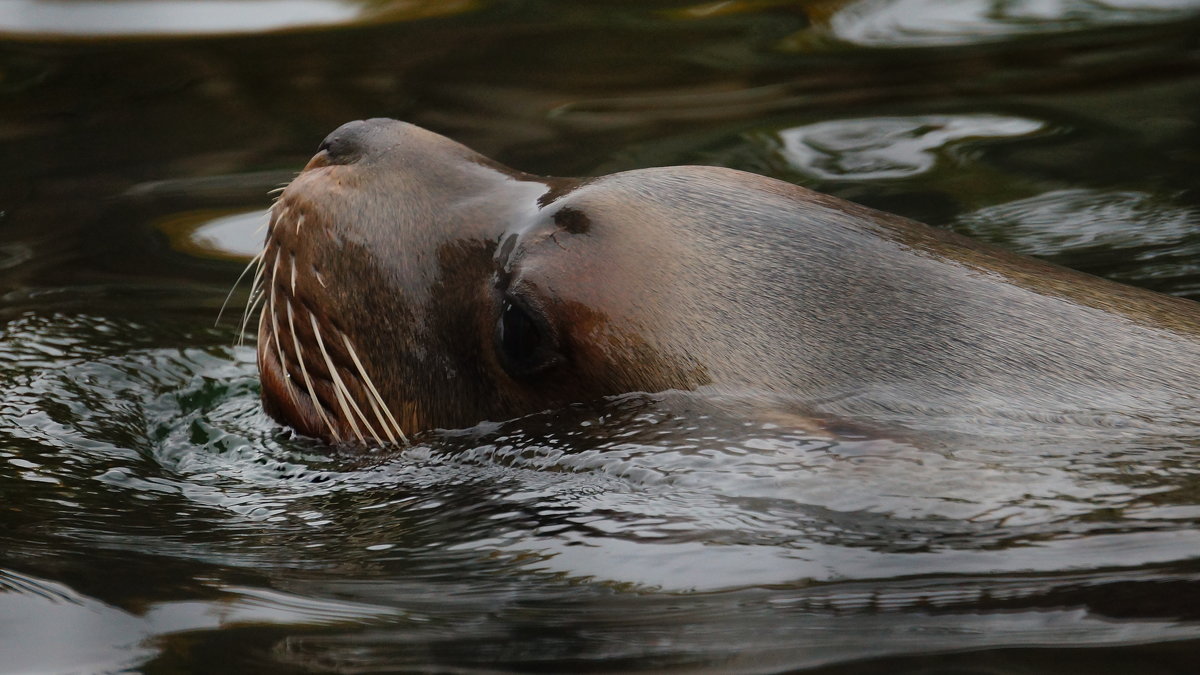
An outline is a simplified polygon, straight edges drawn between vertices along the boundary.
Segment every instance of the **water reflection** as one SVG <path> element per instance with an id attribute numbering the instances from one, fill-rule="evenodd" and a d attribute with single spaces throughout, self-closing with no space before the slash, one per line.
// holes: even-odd
<path id="1" fill-rule="evenodd" d="M 828 29 L 837 37 L 850 43 L 874 47 L 943 46 L 992 42 L 1024 36 L 1121 25 L 1166 22 L 1192 16 L 1200 11 L 1200 2 L 1194 0 L 858 0 L 839 9 L 828 21 Z"/>
<path id="2" fill-rule="evenodd" d="M 148 635 L 145 624 L 137 618 L 115 607 L 85 596 L 62 584 L 0 568 L 0 646 L 3 650 L 3 670 L 10 673 L 57 672 L 117 672 L 139 665 L 156 652 L 140 644 Z"/>
<path id="3" fill-rule="evenodd" d="M 245 33 L 346 24 L 379 19 L 407 19 L 454 13 L 471 9 L 475 3 L 470 0 L 444 2 L 439 0 L 66 0 L 0 0 L 0 34 L 45 37 L 191 35 Z"/>
<path id="4" fill-rule="evenodd" d="M 1026 254 L 1044 257 L 1076 268 L 1104 273 L 1112 278 L 1186 296 L 1200 295 L 1200 210 L 1185 207 L 1143 192 L 1087 189 L 1063 189 L 986 207 L 960 215 L 952 225 L 955 229 Z"/>
<path id="5" fill-rule="evenodd" d="M 138 548 L 209 557 L 225 549 L 234 561 L 288 554 L 265 545 L 300 533 L 350 562 L 380 564 L 422 552 L 432 574 L 464 555 L 525 572 L 673 590 L 704 590 L 937 573 L 1049 572 L 1085 560 L 1089 569 L 1187 560 L 1200 542 L 1184 511 L 1156 521 L 1157 507 L 1189 505 L 1160 497 L 1165 492 L 1192 490 L 1194 477 L 1177 465 L 1200 451 L 1159 433 L 1080 428 L 1000 428 L 949 442 L 902 443 L 880 438 L 834 440 L 706 410 L 702 395 L 630 396 L 463 431 L 430 435 L 423 443 L 397 453 L 364 457 L 332 457 L 322 447 L 288 441 L 258 406 L 252 349 L 147 349 L 127 340 L 144 329 L 93 318 L 11 321 L 0 360 L 7 374 L 0 431 L 9 442 L 55 451 L 9 457 L 13 485 L 52 482 L 69 495 L 98 484 L 125 503 L 168 502 L 174 513 L 216 520 L 225 543 L 187 552 L 176 539 L 144 540 Z"/>
<path id="6" fill-rule="evenodd" d="M 20 508 L 5 521 L 23 543 L 9 552 L 8 564 L 37 567 L 41 550 L 123 560 L 68 573 L 66 582 L 42 582 L 23 571 L 0 576 L 0 603 L 35 621 L 73 622 L 116 665 L 147 658 L 146 636 L 163 646 L 226 639 L 255 625 L 277 643 L 274 659 L 302 664 L 507 664 L 518 671 L 548 659 L 687 665 L 737 662 L 728 645 L 789 668 L 851 658 L 1050 641 L 1084 646 L 1196 637 L 1188 596 L 1197 584 L 1196 440 L 1108 430 L 1067 430 L 1055 437 L 1005 429 L 923 445 L 868 438 L 836 441 L 737 416 L 716 415 L 694 395 L 628 396 L 461 431 L 432 433 L 417 445 L 399 452 L 344 456 L 284 432 L 260 412 L 251 349 L 211 345 L 220 334 L 193 327 L 171 341 L 197 347 L 163 347 L 159 328 L 85 315 L 10 320 L 0 345 L 0 456 L 11 469 L 0 476 L 7 503 Z M 23 590 L 32 584 L 75 598 L 83 613 Z M 1130 587 L 1143 602 L 1105 605 L 1104 597 Z M 124 574 L 150 578 L 131 599 Z M 1112 621 L 1113 612 L 1133 611 L 1138 621 Z"/>
<path id="7" fill-rule="evenodd" d="M 1034 120 L 985 114 L 969 115 L 929 115 L 905 117 L 878 117 L 827 121 L 778 131 L 782 147 L 779 152 L 792 167 L 810 176 L 833 180 L 871 180 L 905 178 L 930 171 L 953 144 L 969 139 L 1026 137 L 1045 128 L 1044 123 Z"/>
<path id="8" fill-rule="evenodd" d="M 201 257 L 246 260 L 258 254 L 262 247 L 268 216 L 266 211 L 257 211 L 231 213 L 203 211 L 174 214 L 156 224 L 168 236 L 174 249 L 187 254 Z"/>
<path id="9" fill-rule="evenodd" d="M 657 164 L 714 163 L 787 178 L 1119 279 L 1200 297 L 1194 111 L 1197 92 L 1194 2 L 814 2 L 600 3 L 522 2 L 134 3 L 1 1 L 0 142 L 10 157 L 0 186 L 0 667 L 66 672 L 85 653 L 97 669 L 166 672 L 382 671 L 775 670 L 828 667 L 831 672 L 1053 672 L 1128 673 L 1152 663 L 1169 672 L 1193 672 L 1200 638 L 1200 441 L 1194 431 L 961 421 L 917 440 L 918 424 L 831 440 L 747 416 L 717 414 L 689 396 L 621 398 L 428 437 L 406 451 L 357 455 L 295 437 L 262 414 L 252 349 L 236 346 L 237 318 L 211 326 L 256 237 L 268 190 L 289 179 L 331 129 L 352 118 L 386 114 L 422 123 L 527 171 L 578 175 Z M 113 36 L 243 31 L 257 25 L 274 34 L 199 40 L 76 40 L 83 31 Z M 287 30 L 299 19 L 338 25 L 338 30 Z M 434 22 L 402 19 L 451 10 L 465 13 Z M 194 18 L 201 4 L 222 18 Z"/>
<path id="10" fill-rule="evenodd" d="M 12 244 L 0 245 L 0 269 L 16 267 L 26 262 L 32 258 L 33 252 L 29 246 L 23 243 L 14 243 Z"/>
<path id="11" fill-rule="evenodd" d="M 137 607 L 121 607 L 86 595 L 60 583 L 0 568 L 0 641 L 5 657 L 0 667 L 7 673 L 60 672 L 84 673 L 123 672 L 142 664 L 157 654 L 153 638 L 204 630 L 211 631 L 243 625 L 318 625 L 343 627 L 390 619 L 402 613 L 392 608 L 330 599 L 308 598 L 271 590 L 214 584 L 205 599 L 151 602 Z M 20 617 L 20 621 L 8 621 L 9 617 Z"/>
<path id="12" fill-rule="evenodd" d="M 1030 198 L 987 207 L 961 215 L 955 225 L 964 232 L 1003 242 L 1012 249 L 1026 254 L 1046 257 L 1087 248 L 1123 249 L 1142 254 L 1147 249 L 1165 249 L 1183 246 L 1190 241 L 1194 244 L 1200 228 L 1200 211 L 1176 206 L 1145 193 L 1129 191 L 1112 192 L 1089 189 L 1053 190 Z M 1199 248 L 1189 253 L 1200 253 Z"/>
<path id="13" fill-rule="evenodd" d="M 437 432 L 400 452 L 346 455 L 290 435 L 264 416 L 258 401 L 252 349 L 228 347 L 229 334 L 195 325 L 128 321 L 78 313 L 43 316 L 31 313 L 6 323 L 0 351 L 0 490 L 14 510 L 6 516 L 6 564 L 28 576 L 44 556 L 84 555 L 88 563 L 54 582 L 113 616 L 90 639 L 122 659 L 149 658 L 144 650 L 120 651 L 153 635 L 163 648 L 231 639 L 246 646 L 270 639 L 283 663 L 506 665 L 521 672 L 546 659 L 688 665 L 730 662 L 730 644 L 787 668 L 851 658 L 1018 644 L 1032 639 L 1080 645 L 1196 637 L 1181 603 L 1195 587 L 1197 439 L 1103 429 L 992 429 L 944 443 L 915 444 L 879 438 L 833 440 L 742 417 L 715 414 L 694 395 L 629 396 L 455 432 Z M 71 622 L 46 602 L 0 593 L 22 615 Z M 1146 601 L 1109 607 L 1102 598 L 1131 584 Z M 1136 611 L 1137 621 L 1112 621 L 1113 612 Z"/>

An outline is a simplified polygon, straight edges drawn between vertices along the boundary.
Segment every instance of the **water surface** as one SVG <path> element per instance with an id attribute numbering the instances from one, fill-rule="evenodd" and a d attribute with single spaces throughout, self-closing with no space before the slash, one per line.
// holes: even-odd
<path id="1" fill-rule="evenodd" d="M 161 2 L 154 17 L 128 1 L 71 3 L 25 0 L 0 3 L 0 282 L 0 672 L 783 671 L 834 673 L 1193 673 L 1200 642 L 1200 428 L 1087 427 L 991 420 L 917 443 L 904 434 L 865 433 L 832 442 L 749 416 L 718 415 L 696 397 L 633 395 L 427 436 L 405 451 L 359 455 L 296 437 L 261 413 L 250 335 L 237 322 L 244 286 L 221 323 L 216 314 L 255 244 L 270 190 L 291 178 L 327 132 L 349 119 L 387 115 L 423 124 L 528 172 L 583 176 L 657 164 L 713 163 L 767 174 L 1125 282 L 1200 300 L 1200 114 L 1200 4 L 1186 0 L 957 2 L 862 0 L 855 2 Z"/>

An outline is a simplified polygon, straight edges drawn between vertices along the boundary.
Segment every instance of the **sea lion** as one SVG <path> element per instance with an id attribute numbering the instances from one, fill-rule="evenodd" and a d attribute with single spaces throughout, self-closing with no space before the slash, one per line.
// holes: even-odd
<path id="1" fill-rule="evenodd" d="M 1196 420 L 1200 374 L 1200 304 L 1122 285 L 1003 251 L 970 239 L 763 176 L 705 165 L 650 168 L 585 179 L 547 178 L 512 170 L 438 134 L 396 120 L 376 119 L 349 123 L 334 131 L 274 204 L 256 284 L 263 303 L 257 351 L 265 407 L 276 419 L 308 435 L 335 441 L 391 443 L 424 429 L 465 427 L 619 393 L 685 390 L 786 400 L 823 415 L 1011 415 L 1070 420 Z"/>

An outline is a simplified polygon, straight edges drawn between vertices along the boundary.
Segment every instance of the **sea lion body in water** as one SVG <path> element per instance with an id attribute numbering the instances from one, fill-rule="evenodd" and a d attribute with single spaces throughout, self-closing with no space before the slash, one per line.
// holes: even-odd
<path id="1" fill-rule="evenodd" d="M 796 402 L 797 408 L 823 415 L 995 415 L 1072 420 L 1194 420 L 1200 410 L 1200 304 L 1118 284 L 1005 252 L 957 235 L 754 174 L 702 165 L 652 168 L 581 180 L 537 177 L 509 169 L 437 134 L 393 120 L 366 120 L 338 128 L 274 205 L 259 275 L 264 298 L 258 353 L 265 405 L 272 416 L 306 434 L 337 441 L 389 442 L 423 429 L 465 427 L 614 394 L 682 389 Z"/>

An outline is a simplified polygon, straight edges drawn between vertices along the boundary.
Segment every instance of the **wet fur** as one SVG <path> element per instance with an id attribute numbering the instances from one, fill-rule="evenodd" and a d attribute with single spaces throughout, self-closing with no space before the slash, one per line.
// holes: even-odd
<path id="1" fill-rule="evenodd" d="M 1200 305 L 1107 281 L 1002 251 L 969 239 L 762 176 L 713 167 L 658 167 L 584 180 L 535 177 L 508 169 L 436 134 L 399 122 L 372 120 L 340 128 L 276 204 L 256 284 L 264 303 L 258 344 L 267 408 L 278 419 L 314 436 L 379 444 L 401 441 L 406 433 L 433 427 L 462 427 L 619 393 L 704 388 L 716 395 L 782 397 L 819 414 L 1003 416 L 1090 423 L 1124 420 L 1197 420 L 1200 367 Z M 562 365 L 535 378 L 512 377 L 500 366 L 492 339 L 499 288 L 524 294 L 550 317 L 565 356 Z"/>

